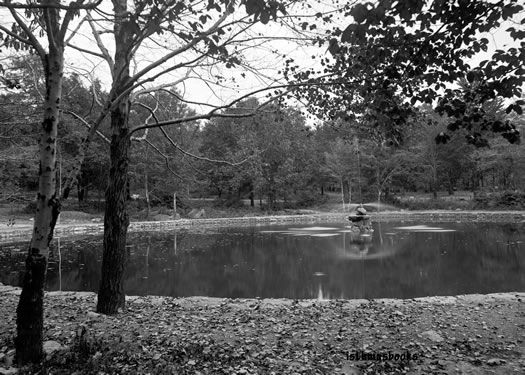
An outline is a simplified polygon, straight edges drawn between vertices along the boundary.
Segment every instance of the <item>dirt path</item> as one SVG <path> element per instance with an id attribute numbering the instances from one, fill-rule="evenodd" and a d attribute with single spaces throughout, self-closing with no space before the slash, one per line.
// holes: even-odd
<path id="1" fill-rule="evenodd" d="M 525 293 L 510 293 L 481 296 L 437 297 L 407 300 L 341 301 L 241 300 L 202 298 L 129 297 L 126 310 L 114 318 L 93 313 L 96 295 L 89 293 L 53 293 L 46 296 L 46 333 L 47 347 L 57 349 L 43 364 L 47 372 L 55 374 L 263 374 L 379 374 L 401 373 L 422 374 L 525 374 Z M 0 287 L 0 351 L 0 373 L 7 373 L 6 365 L 11 360 L 15 325 L 15 311 L 19 290 L 11 287 Z M 30 373 L 27 369 L 18 373 Z"/>

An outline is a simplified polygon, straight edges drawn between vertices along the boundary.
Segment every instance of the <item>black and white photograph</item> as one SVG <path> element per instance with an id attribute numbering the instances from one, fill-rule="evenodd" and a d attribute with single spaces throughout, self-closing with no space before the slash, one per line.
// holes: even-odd
<path id="1" fill-rule="evenodd" d="M 525 99 L 525 0 L 0 0 L 0 375 L 84 375 L 143 374 L 220 375 L 525 374 Z"/>

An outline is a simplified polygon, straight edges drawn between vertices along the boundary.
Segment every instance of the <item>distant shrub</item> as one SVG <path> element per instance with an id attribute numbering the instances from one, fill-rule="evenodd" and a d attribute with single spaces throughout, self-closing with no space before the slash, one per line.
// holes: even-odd
<path id="1" fill-rule="evenodd" d="M 409 210 L 454 210 L 459 209 L 466 210 L 474 208 L 472 202 L 468 201 L 453 201 L 437 198 L 438 199 L 414 200 L 395 200 L 392 204 L 398 207 Z"/>
<path id="2" fill-rule="evenodd" d="M 22 212 L 26 214 L 34 214 L 36 210 L 36 202 L 34 201 L 30 201 L 22 210 Z"/>
<path id="3" fill-rule="evenodd" d="M 500 192 L 480 192 L 475 194 L 474 199 L 476 209 L 525 209 L 525 192 L 521 191 L 504 191 Z"/>
<path id="4" fill-rule="evenodd" d="M 312 207 L 312 206 L 328 202 L 329 199 L 328 195 L 320 195 L 319 193 L 312 191 L 302 191 L 297 194 L 295 202 L 295 207 L 300 208 Z"/>

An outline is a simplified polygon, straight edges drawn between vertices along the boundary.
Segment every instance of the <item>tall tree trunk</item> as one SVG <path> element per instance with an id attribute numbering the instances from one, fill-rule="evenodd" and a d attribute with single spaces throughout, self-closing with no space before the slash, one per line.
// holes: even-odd
<path id="1" fill-rule="evenodd" d="M 101 279 L 98 296 L 97 312 L 107 314 L 116 314 L 119 308 L 123 308 L 125 303 L 125 296 L 123 286 L 123 277 L 126 260 L 126 240 L 129 221 L 127 210 L 127 192 L 130 139 L 128 124 L 129 102 L 126 101 L 111 113 L 111 124 L 112 134 L 110 150 L 110 167 L 108 184 L 105 195 L 104 242 Z"/>
<path id="2" fill-rule="evenodd" d="M 58 44 L 54 46 L 50 46 L 50 50 L 43 60 L 46 79 L 46 94 L 44 106 L 44 115 L 39 143 L 39 155 L 40 159 L 39 172 L 39 187 L 32 239 L 26 260 L 26 265 L 22 289 L 17 310 L 17 332 L 15 340 L 16 354 L 16 359 L 19 364 L 35 363 L 41 360 L 43 355 L 43 302 L 49 244 L 52 239 L 54 229 L 60 210 L 60 202 L 56 195 L 56 146 L 57 130 L 59 119 L 59 108 L 62 91 L 63 63 L 63 47 Z"/>
<path id="3" fill-rule="evenodd" d="M 98 295 L 97 312 L 105 314 L 116 314 L 125 304 L 125 295 L 123 285 L 123 278 L 127 255 L 125 247 L 129 222 L 127 210 L 127 200 L 129 193 L 129 184 L 128 177 L 130 140 L 129 121 L 130 100 L 129 95 L 123 95 L 118 102 L 114 102 L 125 90 L 129 82 L 130 63 L 134 39 L 135 21 L 129 18 L 126 0 L 113 0 L 114 10 L 116 16 L 113 30 L 116 42 L 115 50 L 112 91 L 114 105 L 111 114 L 110 171 L 105 195 L 104 242 L 101 278 Z"/>

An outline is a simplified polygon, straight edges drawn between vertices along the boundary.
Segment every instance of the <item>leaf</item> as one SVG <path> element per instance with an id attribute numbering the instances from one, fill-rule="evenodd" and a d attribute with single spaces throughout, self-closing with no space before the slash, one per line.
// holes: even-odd
<path id="1" fill-rule="evenodd" d="M 266 11 L 263 11 L 260 15 L 260 17 L 261 23 L 266 24 L 269 22 L 270 18 L 270 13 Z"/>
<path id="2" fill-rule="evenodd" d="M 345 42 L 346 43 L 351 42 L 352 38 L 356 25 L 354 24 L 350 24 L 343 32 L 341 38 L 341 42 Z"/>
<path id="3" fill-rule="evenodd" d="M 329 45 L 328 50 L 332 55 L 336 55 L 339 51 L 340 49 L 337 39 L 333 38 L 329 41 Z"/>
<path id="4" fill-rule="evenodd" d="M 368 12 L 366 5 L 360 4 L 355 5 L 350 12 L 350 15 L 354 18 L 355 22 L 360 23 L 364 22 L 366 19 Z"/>

